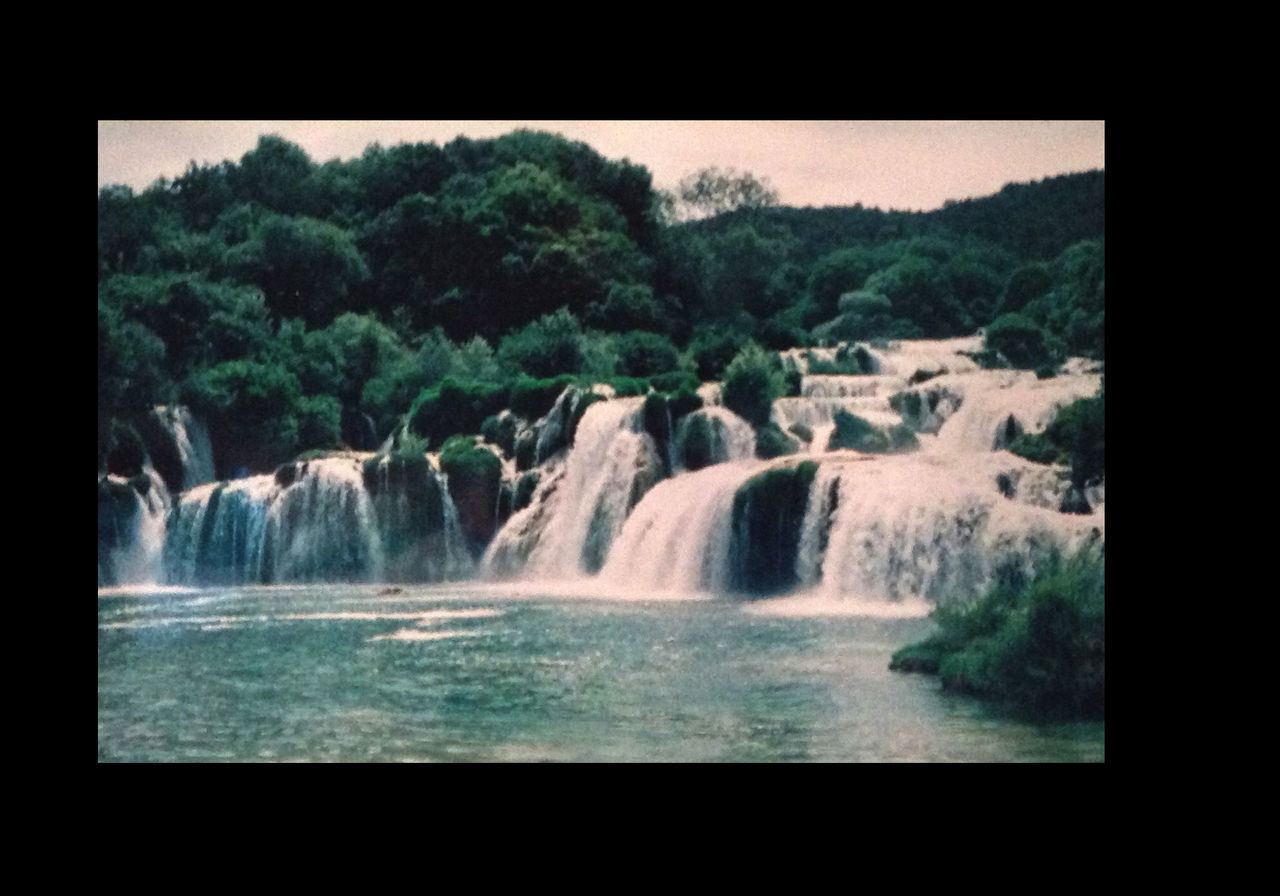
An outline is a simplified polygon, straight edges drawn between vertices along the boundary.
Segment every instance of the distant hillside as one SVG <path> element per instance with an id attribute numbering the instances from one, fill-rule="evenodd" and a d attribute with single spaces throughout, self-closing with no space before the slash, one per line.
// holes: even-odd
<path id="1" fill-rule="evenodd" d="M 1053 259 L 1067 247 L 1082 240 L 1105 238 L 1105 170 L 1094 170 L 1031 182 L 1006 184 L 999 193 L 986 197 L 947 202 L 943 208 L 929 212 L 885 211 L 860 205 L 813 208 L 778 207 L 734 212 L 683 226 L 704 234 L 721 233 L 747 217 L 786 231 L 797 243 L 795 260 L 802 263 L 855 243 L 874 243 L 925 235 L 977 238 L 997 245 L 1025 261 Z"/>

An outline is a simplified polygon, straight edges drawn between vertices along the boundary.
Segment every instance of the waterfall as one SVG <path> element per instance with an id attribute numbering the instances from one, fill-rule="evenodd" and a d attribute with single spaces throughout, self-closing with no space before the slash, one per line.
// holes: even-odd
<path id="1" fill-rule="evenodd" d="M 941 377 L 936 384 L 932 381 L 927 385 L 937 388 L 945 388 L 961 396 L 959 409 L 944 422 L 938 432 L 935 450 L 948 454 L 985 452 L 1008 447 L 1012 435 L 1021 432 L 1040 432 L 1051 422 L 1058 409 L 1076 400 L 1097 394 L 1101 384 L 1101 374 L 1066 375 L 1040 380 L 1031 371 L 993 370 Z"/>
<path id="2" fill-rule="evenodd" d="M 643 398 L 629 397 L 596 402 L 587 409 L 579 423 L 572 448 L 562 468 L 543 477 L 534 492 L 531 505 L 512 516 L 487 549 L 480 568 L 487 575 L 508 575 L 518 571 L 530 579 L 573 579 L 598 570 L 632 507 L 661 475 L 662 463 L 652 438 L 642 430 Z"/>
<path id="3" fill-rule="evenodd" d="M 823 463 L 825 475 L 815 482 L 815 491 L 836 485 L 838 498 L 829 514 L 825 548 L 816 545 L 822 518 L 803 534 L 808 543 L 801 552 L 809 579 L 825 597 L 879 601 L 926 600 L 932 603 L 979 595 L 1001 571 L 1012 567 L 1029 574 L 1046 561 L 1052 551 L 1069 551 L 1099 531 L 1101 519 L 1067 514 L 1002 495 L 998 487 L 995 462 L 974 463 L 971 459 L 924 454 L 877 457 L 870 461 L 860 456 L 842 457 L 836 453 Z M 827 495 L 815 492 L 810 501 L 827 502 Z"/>
<path id="4" fill-rule="evenodd" d="M 185 493 L 171 515 L 165 549 L 165 568 L 168 581 L 178 584 L 229 584 L 326 581 L 433 581 L 464 576 L 470 571 L 457 519 L 444 479 L 427 460 L 349 453 L 283 465 L 276 473 L 200 486 Z"/>
<path id="5" fill-rule="evenodd" d="M 565 581 L 593 576 L 608 593 L 731 593 L 759 598 L 799 591 L 831 602 L 934 603 L 974 596 L 1007 571 L 1033 572 L 1052 554 L 1104 535 L 1104 484 L 1091 482 L 1084 513 L 1060 513 L 1070 482 L 1065 469 L 1024 460 L 1004 450 L 1020 432 L 1041 432 L 1061 406 L 1098 392 L 1102 376 L 1079 363 L 1044 381 L 1028 371 L 980 370 L 966 354 L 981 347 L 979 336 L 961 340 L 916 340 L 866 348 L 878 372 L 858 375 L 807 374 L 811 351 L 789 353 L 787 365 L 803 372 L 800 396 L 776 399 L 771 420 L 809 444 L 803 453 L 758 461 L 754 429 L 718 402 L 671 420 L 673 404 L 660 396 L 594 399 L 583 411 L 581 389 L 563 390 L 548 415 L 516 434 L 512 417 L 501 431 L 512 438 L 502 462 L 512 501 L 522 468 L 534 464 L 520 488 L 519 506 L 490 541 L 477 568 L 481 577 Z M 155 469 L 129 480 L 114 476 L 99 479 L 99 584 L 156 581 L 200 585 L 333 581 L 433 582 L 465 578 L 478 572 L 463 531 L 477 495 L 460 481 L 451 486 L 430 454 L 346 452 L 283 464 L 271 475 L 191 485 L 173 501 Z M 918 449 L 902 455 L 828 449 L 839 412 L 851 413 L 884 432 L 921 432 Z M 201 426 L 181 408 L 161 408 L 155 415 L 171 433 L 184 484 L 212 473 Z M 912 442 L 841 437 L 867 452 L 918 447 Z M 698 390 L 705 400 L 719 399 L 718 383 Z M 812 351 L 812 360 L 828 360 L 831 349 Z M 484 508 L 505 499 L 484 493 Z"/>
<path id="6" fill-rule="evenodd" d="M 98 488 L 98 587 L 126 584 L 157 583 L 161 577 L 161 558 L 165 539 L 166 521 L 172 502 L 164 480 L 147 461 L 143 466 L 143 473 L 131 479 L 113 475 L 100 478 Z"/>
<path id="7" fill-rule="evenodd" d="M 731 527 L 734 497 L 741 485 L 766 465 L 756 461 L 738 461 L 714 465 L 658 483 L 634 510 L 620 534 L 599 577 L 609 587 L 630 591 L 643 590 L 686 593 L 724 591 L 728 588 Z"/>
<path id="8" fill-rule="evenodd" d="M 181 492 L 216 479 L 211 444 L 206 426 L 184 406 L 158 406 L 152 412 L 151 417 L 165 437 L 162 443 L 147 445 L 159 466 L 162 456 L 166 463 L 176 468 L 171 471 L 167 466 L 160 466 L 166 476 Z"/>

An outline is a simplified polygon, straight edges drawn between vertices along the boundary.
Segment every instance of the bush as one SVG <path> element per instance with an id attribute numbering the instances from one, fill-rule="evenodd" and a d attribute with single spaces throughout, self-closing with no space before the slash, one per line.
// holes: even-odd
<path id="1" fill-rule="evenodd" d="M 1103 718 L 1105 714 L 1105 574 L 1102 548 L 1090 544 L 1066 561 L 1056 556 L 1029 582 L 1017 573 L 1004 575 L 980 600 L 964 605 L 939 607 L 931 616 L 940 628 L 937 635 L 895 653 L 889 668 L 902 671 L 922 671 L 939 675 L 945 689 L 990 698 L 1041 718 Z"/>
<path id="2" fill-rule="evenodd" d="M 578 319 L 566 308 L 561 308 L 554 313 L 545 315 L 518 330 L 514 330 L 500 341 L 497 358 L 514 373 L 522 372 L 541 379 L 565 373 L 576 373 L 582 369 L 585 357 L 584 333 Z"/>
<path id="3" fill-rule="evenodd" d="M 564 374 L 554 378 L 536 379 L 522 374 L 510 390 L 508 405 L 513 412 L 533 422 L 546 415 L 553 407 L 558 397 L 576 380 L 572 375 Z"/>
<path id="4" fill-rule="evenodd" d="M 998 351 L 1016 369 L 1034 369 L 1044 366 L 1055 366 L 1062 361 L 1062 352 L 1058 341 L 1027 316 L 1016 313 L 1000 316 L 985 329 L 984 347 L 988 350 Z"/>
<path id="5" fill-rule="evenodd" d="M 756 430 L 756 455 L 763 460 L 795 453 L 799 450 L 799 443 L 785 433 L 772 421 Z"/>
<path id="6" fill-rule="evenodd" d="M 509 392 L 505 387 L 481 383 L 460 381 L 450 377 L 431 389 L 424 390 L 415 401 L 409 412 L 408 425 L 414 434 L 426 436 L 436 443 L 440 443 L 453 434 L 478 432 L 484 420 L 505 408 Z"/>
<path id="7" fill-rule="evenodd" d="M 1042 435 L 1024 434 L 1018 436 L 1008 448 L 1012 453 L 1037 463 L 1058 463 L 1071 465 L 1071 484 L 1081 488 L 1105 474 L 1105 400 L 1103 395 L 1078 400 L 1060 409 Z"/>
<path id="8" fill-rule="evenodd" d="M 724 405 L 757 428 L 765 426 L 769 422 L 773 401 L 786 393 L 786 383 L 781 361 L 776 353 L 767 352 L 754 343 L 749 343 L 734 358 L 726 369 L 722 386 L 722 398 Z"/>
<path id="9" fill-rule="evenodd" d="M 679 353 L 674 344 L 665 336 L 650 332 L 632 331 L 615 337 L 619 372 L 628 377 L 649 377 L 659 374 L 667 374 L 678 370 L 680 361 Z"/>
<path id="10" fill-rule="evenodd" d="M 835 425 L 827 450 L 849 449 L 870 453 L 900 453 L 918 448 L 918 440 L 910 428 L 902 424 L 896 425 L 886 430 L 875 427 L 864 419 L 843 410 L 837 410 L 833 417 Z"/>

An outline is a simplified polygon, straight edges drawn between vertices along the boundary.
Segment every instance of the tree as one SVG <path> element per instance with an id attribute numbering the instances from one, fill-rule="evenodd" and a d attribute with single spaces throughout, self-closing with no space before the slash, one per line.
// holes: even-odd
<path id="1" fill-rule="evenodd" d="M 731 168 L 723 170 L 711 167 L 699 171 L 683 179 L 678 186 L 678 205 L 676 211 L 677 217 L 683 221 L 709 217 L 742 208 L 752 209 L 773 206 L 778 203 L 779 195 L 769 184 L 767 179 L 758 179 L 749 172 L 740 173 Z"/>

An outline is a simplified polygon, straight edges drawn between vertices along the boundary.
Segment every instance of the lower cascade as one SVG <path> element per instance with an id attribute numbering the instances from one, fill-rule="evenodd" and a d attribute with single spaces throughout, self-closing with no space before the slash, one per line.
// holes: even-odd
<path id="1" fill-rule="evenodd" d="M 410 452 L 340 452 L 281 465 L 273 474 L 191 485 L 173 499 L 154 469 L 132 479 L 104 475 L 99 482 L 99 586 L 152 582 L 185 585 L 225 585 L 297 582 L 436 582 L 469 578 L 553 582 L 590 580 L 606 594 L 729 594 L 752 598 L 798 593 L 842 603 L 935 604 L 976 596 L 1005 574 L 1032 575 L 1052 557 L 1105 537 L 1105 495 L 1100 480 L 1070 479 L 1064 467 L 1026 460 L 1006 450 L 1021 435 L 1043 432 L 1061 406 L 1097 394 L 1102 377 L 1080 365 L 1043 380 L 1028 371 L 978 369 L 970 357 L 980 339 L 892 343 L 863 353 L 868 374 L 807 374 L 807 362 L 830 360 L 814 351 L 786 356 L 800 379 L 799 395 L 774 400 L 769 425 L 790 440 L 786 455 L 760 460 L 756 429 L 719 402 L 721 389 L 705 385 L 692 409 L 658 395 L 580 399 L 584 393 L 567 391 L 529 432 L 538 434 L 530 470 L 492 446 L 504 467 L 499 512 L 479 514 L 494 501 L 443 474 L 436 456 Z M 193 431 L 195 425 L 170 414 L 177 432 Z M 186 464 L 200 479 L 211 462 Z"/>
<path id="2" fill-rule="evenodd" d="M 423 457 L 419 464 L 396 456 L 352 454 L 288 463 L 272 474 L 201 486 L 185 493 L 170 518 L 164 557 L 165 580 L 175 584 L 230 584 L 329 581 L 435 581 L 466 576 L 470 569 L 453 504 L 442 476 Z"/>

